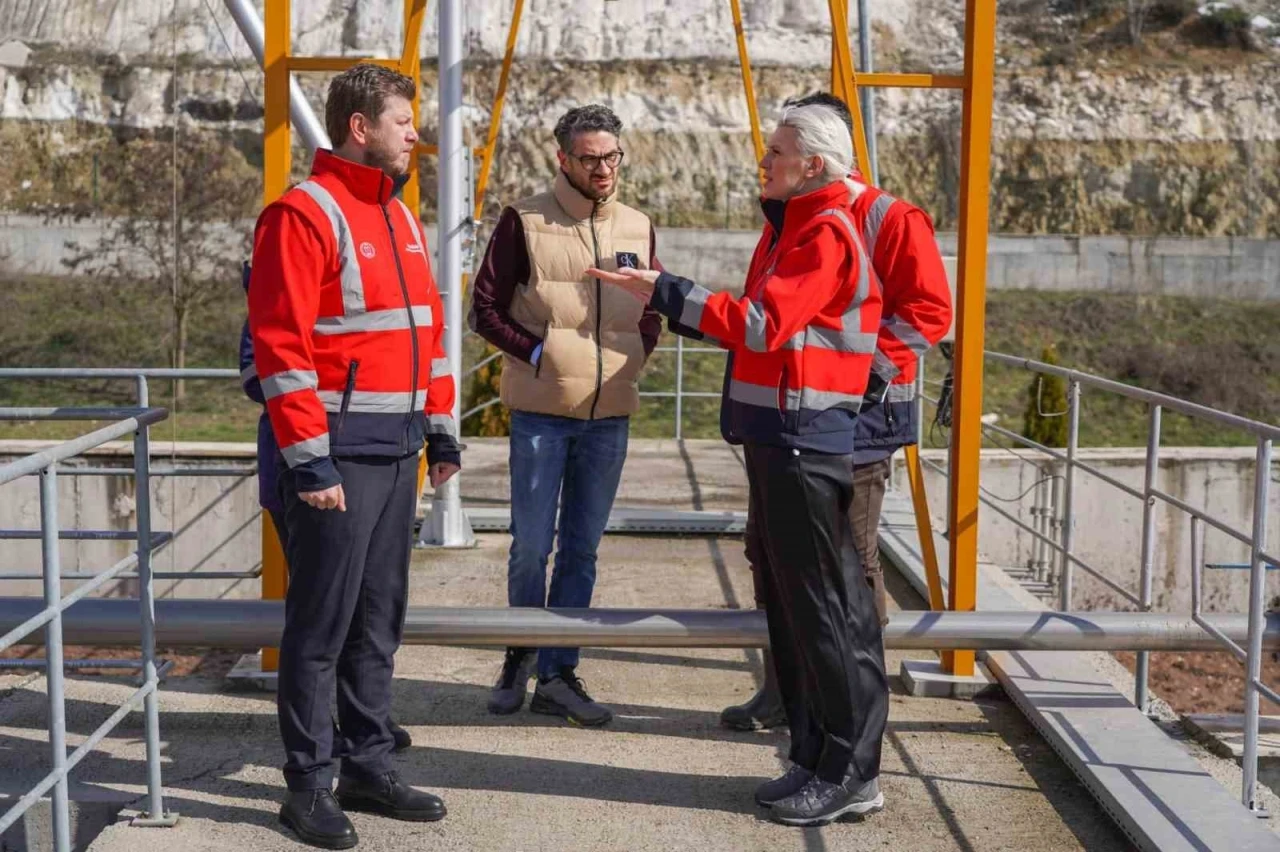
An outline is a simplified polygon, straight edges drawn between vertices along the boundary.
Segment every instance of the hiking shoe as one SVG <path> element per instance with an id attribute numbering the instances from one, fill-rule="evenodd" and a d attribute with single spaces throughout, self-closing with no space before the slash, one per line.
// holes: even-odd
<path id="1" fill-rule="evenodd" d="M 354 827 L 328 788 L 290 792 L 279 813 L 279 819 L 282 824 L 293 831 L 304 844 L 326 849 L 349 849 L 357 845 L 358 839 Z"/>
<path id="2" fill-rule="evenodd" d="M 814 775 L 804 787 L 789 797 L 776 801 L 771 808 L 770 816 L 776 822 L 790 826 L 819 826 L 826 825 L 845 815 L 865 816 L 883 809 L 885 800 L 878 787 L 878 778 L 858 785 L 854 779 L 847 778 L 843 784 L 834 784 Z"/>
<path id="3" fill-rule="evenodd" d="M 596 703 L 586 691 L 584 683 L 577 678 L 573 668 L 565 667 L 556 675 L 545 681 L 539 680 L 530 704 L 531 712 L 565 717 L 570 723 L 587 727 L 605 726 L 613 717 L 612 711 L 606 706 Z"/>
<path id="4" fill-rule="evenodd" d="M 802 789 L 810 780 L 813 776 L 813 772 L 794 763 L 783 776 L 761 784 L 755 792 L 755 800 L 762 807 L 769 808 L 779 801 L 793 795 Z"/>
<path id="5" fill-rule="evenodd" d="M 788 721 L 787 713 L 783 703 L 775 672 L 773 658 L 769 651 L 765 650 L 763 655 L 764 673 L 764 682 L 758 691 L 744 704 L 727 707 L 721 712 L 720 721 L 721 725 L 732 730 L 751 731 L 763 728 L 767 729 L 786 725 Z"/>
<path id="6" fill-rule="evenodd" d="M 505 715 L 517 712 L 523 705 L 527 692 L 528 681 L 533 676 L 537 654 L 532 648 L 508 648 L 504 660 L 500 675 L 491 692 L 487 707 L 490 713 Z"/>
<path id="7" fill-rule="evenodd" d="M 389 772 L 374 780 L 340 775 L 337 787 L 337 800 L 345 808 L 352 811 L 377 814 L 399 820 L 421 822 L 441 820 L 447 812 L 444 802 L 437 796 L 417 790 L 401 782 L 395 772 Z"/>

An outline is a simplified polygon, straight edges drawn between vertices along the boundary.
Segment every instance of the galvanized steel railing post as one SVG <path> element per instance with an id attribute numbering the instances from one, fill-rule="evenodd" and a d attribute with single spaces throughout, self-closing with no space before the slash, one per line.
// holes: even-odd
<path id="1" fill-rule="evenodd" d="M 675 404 L 675 437 L 677 441 L 682 440 L 682 413 L 684 366 L 684 337 L 677 334 L 676 341 Z"/>
<path id="2" fill-rule="evenodd" d="M 1162 418 L 1162 408 L 1158 404 L 1150 407 L 1148 436 L 1145 463 L 1143 518 L 1141 550 L 1140 587 L 1139 594 L 1141 611 L 1150 612 L 1152 605 L 1152 570 L 1155 546 L 1155 497 L 1153 493 L 1158 473 Z M 1150 656 L 1148 652 L 1138 652 L 1135 676 L 1135 705 L 1142 712 L 1147 712 L 1149 701 L 1149 666 Z"/>
<path id="3" fill-rule="evenodd" d="M 52 790 L 52 818 L 55 849 L 59 852 L 70 852 L 69 806 L 65 733 L 65 712 L 62 615 L 59 610 L 46 625 L 46 673 L 48 684 L 49 714 L 49 739 L 53 772 L 60 774 Z M 56 471 L 51 466 L 40 472 L 40 493 L 44 602 L 47 608 L 57 610 L 61 601 L 61 591 Z"/>
<path id="4" fill-rule="evenodd" d="M 1248 675 L 1246 680 L 1242 803 L 1252 811 L 1259 812 L 1263 810 L 1256 794 L 1259 727 L 1259 691 L 1257 685 L 1261 676 L 1263 625 L 1265 610 L 1265 583 L 1266 567 L 1262 554 L 1267 546 L 1267 516 L 1269 495 L 1272 443 L 1269 439 L 1260 437 L 1257 444 L 1252 537 L 1247 656 L 1246 662 Z"/>
<path id="5" fill-rule="evenodd" d="M 1064 475 L 1064 498 L 1061 571 L 1060 580 L 1060 608 L 1064 611 L 1070 611 L 1073 588 L 1072 546 L 1074 523 L 1074 470 L 1078 446 L 1079 414 L 1081 391 L 1079 383 L 1073 380 L 1069 382 L 1068 401 L 1068 436 L 1067 457 Z"/>
<path id="6" fill-rule="evenodd" d="M 135 503 L 137 540 L 141 652 L 143 683 L 153 688 L 144 699 L 144 713 L 148 798 L 148 813 L 134 823 L 144 825 L 172 825 L 176 819 L 164 813 L 161 778 L 157 668 L 155 664 L 155 617 L 153 575 L 151 561 L 151 507 L 149 481 L 149 427 L 143 426 L 134 433 Z M 139 396 L 146 396 L 145 380 L 140 377 Z"/>

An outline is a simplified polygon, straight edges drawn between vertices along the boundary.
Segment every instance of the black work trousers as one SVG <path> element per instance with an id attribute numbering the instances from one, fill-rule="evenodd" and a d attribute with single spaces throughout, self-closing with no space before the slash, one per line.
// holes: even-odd
<path id="1" fill-rule="evenodd" d="M 882 738 L 888 714 L 888 683 L 884 667 L 881 627 L 875 608 L 874 596 L 852 542 L 849 512 L 852 496 L 851 458 L 749 443 L 745 446 L 755 541 L 747 543 L 763 582 L 771 647 L 791 734 L 791 761 L 836 784 L 850 776 L 856 785 L 879 776 Z"/>
<path id="2" fill-rule="evenodd" d="M 333 726 L 328 704 L 336 683 L 339 726 L 347 744 L 340 771 L 345 775 L 372 780 L 391 770 L 390 756 L 394 743 L 389 724 L 394 655 L 400 643 L 406 610 L 409 560 L 416 499 L 417 455 L 400 458 L 338 458 L 334 461 L 343 479 L 346 511 L 315 509 L 298 498 L 292 476 L 285 470 L 280 478 L 290 579 L 286 597 L 284 633 L 281 640 L 277 703 L 279 723 L 287 757 L 284 772 L 290 791 L 327 788 L 332 784 Z"/>

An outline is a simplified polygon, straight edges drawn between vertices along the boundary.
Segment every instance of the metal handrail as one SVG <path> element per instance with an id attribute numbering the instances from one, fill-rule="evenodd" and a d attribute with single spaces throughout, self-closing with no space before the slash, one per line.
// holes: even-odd
<path id="1" fill-rule="evenodd" d="M 1193 621 L 1245 663 L 1247 672 L 1245 694 L 1245 736 L 1241 801 L 1254 812 L 1260 809 L 1257 798 L 1258 714 L 1259 695 L 1280 699 L 1280 695 L 1261 682 L 1261 635 L 1265 609 L 1265 565 L 1275 560 L 1267 549 L 1267 515 L 1273 442 L 1280 437 L 1280 427 L 1108 379 L 1029 359 L 986 351 L 988 361 L 1065 379 L 1068 383 L 1068 445 L 1065 452 L 1045 446 L 994 424 L 982 424 L 983 433 L 1007 438 L 1065 466 L 1063 516 L 1060 541 L 1055 541 L 980 494 L 980 501 L 1060 555 L 1059 591 L 1061 609 L 1071 609 L 1073 566 L 1082 568 L 1145 612 L 1152 611 L 1153 571 L 1157 546 L 1154 509 L 1158 501 L 1190 515 L 1194 537 L 1200 523 L 1207 524 L 1251 549 L 1247 648 L 1243 648 L 1201 615 L 1199 588 L 1202 578 L 1193 547 Z M 1166 409 L 1248 433 L 1256 440 L 1253 529 L 1247 534 L 1157 487 L 1162 412 Z M 1142 548 L 1137 597 L 1079 559 L 1074 552 L 1074 475 L 1079 469 L 1124 493 L 1143 501 Z M 1139 490 L 1077 459 L 1082 390 L 1086 387 L 1118 395 L 1149 406 L 1144 485 Z M 1135 704 L 1145 712 L 1149 699 L 1149 652 L 1139 651 L 1135 675 Z M 921 401 L 938 402 L 920 392 Z M 930 466 L 946 475 L 947 471 L 930 462 Z"/>
<path id="2" fill-rule="evenodd" d="M 1030 359 L 986 350 L 985 358 L 995 363 L 1017 367 L 1040 373 L 1057 376 L 1081 386 L 1099 389 L 1150 405 L 1154 405 L 1193 417 L 1204 419 L 1275 441 L 1280 439 L 1280 426 L 1251 419 L 1124 383 Z"/>
<path id="3" fill-rule="evenodd" d="M 68 852 L 71 847 L 68 776 L 72 769 L 127 715 L 140 705 L 144 708 L 148 806 L 135 825 L 173 825 L 177 817 L 164 811 L 160 762 L 159 713 L 156 693 L 162 672 L 155 664 L 155 604 L 151 554 L 170 537 L 153 535 L 150 513 L 149 426 L 168 417 L 167 409 L 147 407 L 145 389 L 139 380 L 140 407 L 129 409 L 50 409 L 41 419 L 66 419 L 69 411 L 79 412 L 81 419 L 104 419 L 109 414 L 123 417 L 117 422 L 0 467 L 0 486 L 34 473 L 40 476 L 40 527 L 44 596 L 42 609 L 0 636 L 0 651 L 44 628 L 45 671 L 48 688 L 51 771 L 0 816 L 0 835 L 24 815 L 46 792 L 52 790 L 52 833 L 56 852 Z M 140 637 L 143 684 L 69 756 L 67 752 L 63 641 L 63 612 L 135 566 L 139 583 L 139 600 L 135 611 Z M 134 532 L 62 531 L 58 525 L 58 463 L 132 432 L 134 439 L 134 474 L 136 485 L 136 528 Z M 62 538 L 89 538 L 135 539 L 136 550 L 67 595 L 63 595 L 59 543 Z M 4 538 L 34 538 L 33 531 L 0 531 Z M 28 416 L 32 409 L 0 409 L 0 419 L 16 413 Z"/>

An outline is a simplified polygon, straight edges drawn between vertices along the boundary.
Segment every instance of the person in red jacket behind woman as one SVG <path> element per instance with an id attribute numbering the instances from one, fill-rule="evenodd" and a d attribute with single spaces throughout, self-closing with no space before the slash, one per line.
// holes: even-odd
<path id="1" fill-rule="evenodd" d="M 877 780 L 889 699 L 880 628 L 873 593 L 851 542 L 852 461 L 855 421 L 866 396 L 881 318 L 881 290 L 852 217 L 852 138 L 837 112 L 822 104 L 785 108 L 761 166 L 766 176 L 762 202 L 767 221 L 751 262 L 743 296 L 713 292 L 668 272 L 591 269 L 588 273 L 627 289 L 669 318 L 673 331 L 719 344 L 730 351 L 722 400 L 721 431 L 728 442 L 744 445 L 754 526 L 751 543 L 766 584 L 769 634 L 791 732 L 790 766 L 786 774 L 757 788 L 756 800 L 784 825 L 823 825 L 845 814 L 866 814 L 884 807 Z"/>
<path id="2" fill-rule="evenodd" d="M 401 783 L 389 762 L 394 743 L 389 717 L 393 663 L 405 618 L 412 525 L 417 502 L 417 454 L 426 443 L 430 483 L 435 488 L 459 471 L 460 455 L 452 413 L 456 391 L 443 346 L 443 312 L 417 215 L 395 196 L 406 176 L 418 137 L 412 109 L 415 81 L 380 66 L 360 64 L 334 78 L 329 88 L 325 120 L 334 151 L 316 151 L 311 176 L 265 209 L 257 222 L 248 302 L 253 358 L 279 454 L 279 496 L 283 504 L 290 574 L 279 663 L 278 717 L 287 756 L 284 773 L 290 791 L 279 818 L 305 842 L 325 848 L 351 848 L 358 840 L 343 807 L 414 821 L 438 820 L 446 814 L 442 800 Z M 339 726 L 346 742 L 335 799 L 332 793 L 333 728 L 327 704 L 336 679 Z"/>

